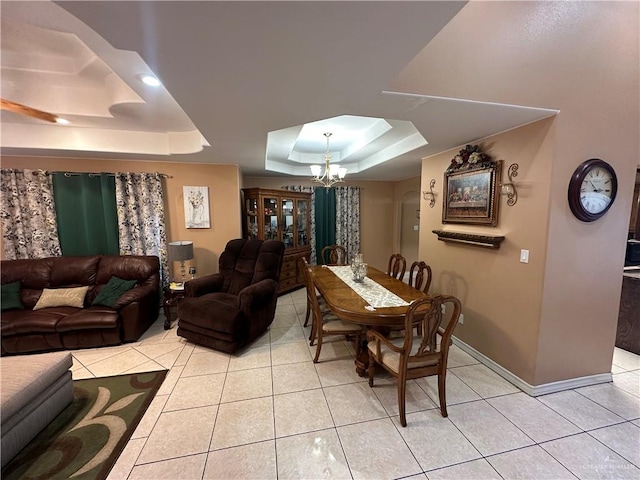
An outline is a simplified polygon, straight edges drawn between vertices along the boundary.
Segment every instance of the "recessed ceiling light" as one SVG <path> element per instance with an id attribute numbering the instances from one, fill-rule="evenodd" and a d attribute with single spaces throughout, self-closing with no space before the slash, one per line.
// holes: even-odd
<path id="1" fill-rule="evenodd" d="M 60 117 L 56 117 L 55 123 L 62 125 L 69 125 L 70 123 L 70 121 L 64 118 Z"/>
<path id="2" fill-rule="evenodd" d="M 152 75 L 146 74 L 141 74 L 139 78 L 140 78 L 141 81 L 147 85 L 155 87 L 162 85 L 158 78 Z"/>

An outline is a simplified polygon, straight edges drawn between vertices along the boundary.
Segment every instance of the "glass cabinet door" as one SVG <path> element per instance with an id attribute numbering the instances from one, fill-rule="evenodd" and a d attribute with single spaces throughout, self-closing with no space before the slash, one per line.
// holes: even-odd
<path id="1" fill-rule="evenodd" d="M 307 214 L 308 210 L 308 204 L 307 200 L 299 199 L 297 201 L 297 210 L 296 214 L 297 226 L 297 247 L 303 247 L 309 245 L 309 233 L 307 229 L 309 219 Z"/>
<path id="2" fill-rule="evenodd" d="M 263 200 L 264 204 L 264 240 L 278 240 L 279 234 L 278 211 L 278 203 L 276 198 L 266 198 Z"/>
<path id="3" fill-rule="evenodd" d="M 248 239 L 254 239 L 258 238 L 258 200 L 255 198 L 247 198 L 246 201 L 246 210 L 247 214 L 246 219 L 246 230 Z"/>
<path id="4" fill-rule="evenodd" d="M 294 203 L 292 199 L 282 199 L 282 223 L 283 233 L 282 240 L 286 248 L 290 248 L 294 247 Z"/>

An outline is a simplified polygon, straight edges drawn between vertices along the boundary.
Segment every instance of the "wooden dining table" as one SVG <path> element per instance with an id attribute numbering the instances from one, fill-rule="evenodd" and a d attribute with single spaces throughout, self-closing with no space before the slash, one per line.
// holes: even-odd
<path id="1" fill-rule="evenodd" d="M 325 266 L 312 266 L 311 270 L 314 283 L 319 292 L 325 300 L 330 310 L 338 317 L 345 320 L 384 332 L 393 327 L 400 327 L 404 325 L 407 306 L 385 307 L 372 308 L 362 297 L 341 279 Z M 425 297 L 425 293 L 410 286 L 400 280 L 396 279 L 373 267 L 367 267 L 367 277 L 384 287 L 408 303 L 414 300 Z M 368 354 L 366 347 L 360 349 L 355 361 L 357 371 L 361 376 L 366 374 L 368 366 Z"/>

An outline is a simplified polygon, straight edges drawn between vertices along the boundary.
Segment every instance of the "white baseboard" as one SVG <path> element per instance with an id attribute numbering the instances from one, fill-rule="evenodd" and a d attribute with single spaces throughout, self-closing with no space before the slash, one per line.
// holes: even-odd
<path id="1" fill-rule="evenodd" d="M 612 376 L 610 372 L 554 382 L 534 386 L 529 384 L 512 373 L 491 359 L 457 338 L 453 336 L 453 343 L 496 373 L 532 397 L 581 387 L 610 382 L 612 381 Z"/>

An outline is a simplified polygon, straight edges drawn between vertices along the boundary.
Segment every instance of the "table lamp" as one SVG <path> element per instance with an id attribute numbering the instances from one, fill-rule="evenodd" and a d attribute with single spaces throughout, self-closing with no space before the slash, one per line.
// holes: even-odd
<path id="1" fill-rule="evenodd" d="M 169 255 L 172 261 L 181 261 L 181 282 L 183 286 L 185 282 L 185 261 L 190 260 L 194 258 L 193 242 L 189 241 L 177 241 L 169 243 Z"/>

